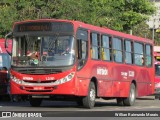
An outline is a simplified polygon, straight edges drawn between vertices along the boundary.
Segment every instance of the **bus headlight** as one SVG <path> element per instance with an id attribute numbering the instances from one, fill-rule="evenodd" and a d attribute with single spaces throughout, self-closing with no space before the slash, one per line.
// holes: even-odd
<path id="1" fill-rule="evenodd" d="M 71 78 L 73 78 L 75 73 L 73 72 L 71 73 L 65 77 L 54 82 L 54 85 L 57 85 L 62 84 L 71 80 L 73 79 Z"/>
<path id="2" fill-rule="evenodd" d="M 11 80 L 18 84 L 22 84 L 22 80 L 19 79 L 12 75 L 11 76 Z"/>

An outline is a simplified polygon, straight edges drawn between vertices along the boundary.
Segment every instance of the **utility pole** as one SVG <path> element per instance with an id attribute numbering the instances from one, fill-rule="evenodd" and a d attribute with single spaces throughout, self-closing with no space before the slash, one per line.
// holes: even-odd
<path id="1" fill-rule="evenodd" d="M 132 28 L 130 31 L 130 35 L 132 35 Z"/>
<path id="2" fill-rule="evenodd" d="M 152 35 L 152 40 L 154 40 L 154 39 L 155 31 L 154 33 L 155 25 L 155 18 L 153 18 L 153 22 Z"/>

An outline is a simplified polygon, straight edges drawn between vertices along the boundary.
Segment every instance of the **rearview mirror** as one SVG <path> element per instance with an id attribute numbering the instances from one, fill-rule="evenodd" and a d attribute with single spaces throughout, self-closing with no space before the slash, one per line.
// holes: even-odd
<path id="1" fill-rule="evenodd" d="M 6 49 L 9 47 L 9 43 L 8 40 L 13 38 L 12 37 L 12 35 L 13 37 L 12 32 L 9 32 L 5 37 L 5 48 L 8 54 L 10 55 L 13 54 Z"/>
<path id="2" fill-rule="evenodd" d="M 8 48 L 8 39 L 12 37 L 12 32 L 9 32 L 5 37 L 5 48 Z"/>

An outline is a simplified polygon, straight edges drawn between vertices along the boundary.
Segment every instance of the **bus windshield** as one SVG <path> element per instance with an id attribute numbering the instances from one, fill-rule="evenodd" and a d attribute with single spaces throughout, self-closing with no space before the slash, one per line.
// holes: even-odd
<path id="1" fill-rule="evenodd" d="M 74 37 L 70 35 L 56 36 L 57 35 L 49 36 L 32 36 L 24 35 L 26 36 L 16 37 L 13 39 L 12 64 L 13 66 L 22 67 L 27 67 L 25 66 L 31 67 L 38 66 L 43 67 L 62 66 L 68 66 L 73 64 L 75 60 L 75 58 Z"/>

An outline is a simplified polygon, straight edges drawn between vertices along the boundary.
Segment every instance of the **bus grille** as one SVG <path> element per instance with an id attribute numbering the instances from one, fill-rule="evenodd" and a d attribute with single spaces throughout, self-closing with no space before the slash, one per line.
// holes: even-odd
<path id="1" fill-rule="evenodd" d="M 25 91 L 32 92 L 52 92 L 54 90 L 27 90 Z"/>
<path id="2" fill-rule="evenodd" d="M 47 69 L 22 69 L 17 71 L 22 74 L 32 74 L 36 75 L 45 74 L 51 74 L 60 73 L 63 71 L 59 70 Z"/>
<path id="3" fill-rule="evenodd" d="M 22 80 L 26 83 L 52 83 L 56 81 L 57 80 L 46 80 L 37 82 L 37 81 L 26 80 Z"/>

